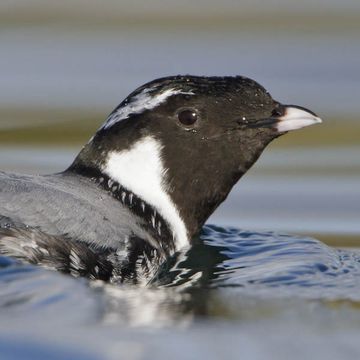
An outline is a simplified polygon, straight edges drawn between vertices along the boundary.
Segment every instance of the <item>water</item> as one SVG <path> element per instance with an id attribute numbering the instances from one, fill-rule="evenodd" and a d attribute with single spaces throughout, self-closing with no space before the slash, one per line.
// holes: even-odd
<path id="1" fill-rule="evenodd" d="M 204 1 L 166 4 L 156 1 L 145 8 L 136 2 L 108 1 L 99 7 L 81 0 L 52 3 L 32 0 L 13 0 L 0 3 L 0 79 L 0 170 L 30 173 L 48 173 L 64 169 L 110 111 L 135 87 L 158 76 L 182 73 L 217 75 L 242 74 L 252 77 L 268 88 L 276 100 L 310 107 L 324 119 L 324 124 L 288 135 L 270 147 L 234 189 L 227 200 L 210 219 L 201 236 L 191 248 L 170 259 L 147 285 L 119 287 L 67 276 L 38 267 L 20 265 L 8 258 L 0 257 L 0 359 L 220 359 L 358 359 L 360 355 L 360 236 L 360 213 L 359 32 L 359 1 L 304 1 L 296 4 L 283 0 L 269 1 L 265 4 L 251 1 Z M 67 139 L 76 132 L 74 140 Z"/>
<path id="2" fill-rule="evenodd" d="M 5 258 L 0 258 L 0 344 L 2 359 L 19 358 L 31 358 L 44 359 L 54 353 L 58 358 L 115 359 L 126 355 L 130 359 L 149 359 L 154 357 L 197 358 L 217 359 L 219 354 L 226 353 L 228 358 L 237 359 L 240 353 L 247 358 L 266 359 L 271 352 L 272 358 L 286 359 L 290 350 L 294 359 L 309 355 L 315 350 L 320 358 L 352 358 L 346 355 L 360 352 L 356 330 L 360 324 L 360 314 L 357 310 L 360 299 L 360 251 L 333 249 L 314 239 L 273 233 L 259 233 L 207 225 L 193 247 L 169 260 L 146 287 L 121 287 L 69 277 L 37 267 L 19 265 Z M 290 341 L 289 346 L 279 347 L 279 341 Z M 293 350 L 302 348 L 301 356 Z"/>

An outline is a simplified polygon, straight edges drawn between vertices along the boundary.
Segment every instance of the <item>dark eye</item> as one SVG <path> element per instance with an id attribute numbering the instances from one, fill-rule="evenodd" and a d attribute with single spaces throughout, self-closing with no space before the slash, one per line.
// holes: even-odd
<path id="1" fill-rule="evenodd" d="M 278 106 L 272 111 L 271 116 L 274 117 L 279 117 L 284 115 L 284 108 L 282 106 Z"/>
<path id="2" fill-rule="evenodd" d="M 183 110 L 178 113 L 178 118 L 180 122 L 181 123 L 186 126 L 190 126 L 194 124 L 197 121 L 198 117 L 197 113 L 193 110 Z"/>

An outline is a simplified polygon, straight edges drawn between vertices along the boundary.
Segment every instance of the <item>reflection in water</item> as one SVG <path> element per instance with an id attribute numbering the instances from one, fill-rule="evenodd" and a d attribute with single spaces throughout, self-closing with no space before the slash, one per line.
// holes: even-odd
<path id="1" fill-rule="evenodd" d="M 282 344 L 292 343 L 293 328 L 302 330 L 298 340 L 303 348 L 315 349 L 317 343 L 334 336 L 339 340 L 346 328 L 346 344 L 359 351 L 357 330 L 360 322 L 360 314 L 357 310 L 360 302 L 360 252 L 333 249 L 314 239 L 271 233 L 257 233 L 213 226 L 205 226 L 201 235 L 190 249 L 175 256 L 162 266 L 147 286 L 118 286 L 67 276 L 38 267 L 21 265 L 8 258 L 0 257 L 0 350 L 2 355 L 14 345 L 28 355 L 44 360 L 49 352 L 71 351 L 68 358 L 100 358 L 119 359 L 119 353 L 134 354 L 128 359 L 155 358 L 191 358 L 195 350 L 196 358 L 219 359 L 218 353 L 233 351 L 235 360 L 239 350 L 235 344 L 241 344 L 241 351 L 251 355 L 258 352 L 260 343 L 262 358 L 270 352 L 278 359 L 287 359 L 292 346 L 284 345 L 284 353 L 280 352 L 274 336 L 281 338 Z M 333 348 L 326 346 L 316 351 L 321 354 Z"/>
<path id="2" fill-rule="evenodd" d="M 212 226 L 205 226 L 198 243 L 191 248 L 186 255 L 180 255 L 178 260 L 170 269 L 166 269 L 164 278 L 161 273 L 156 281 L 164 285 L 165 278 L 167 286 L 183 284 L 189 281 L 193 287 L 196 278 L 196 286 L 212 288 L 233 287 L 238 287 L 251 294 L 260 289 L 277 287 L 276 295 L 280 289 L 287 295 L 289 286 L 304 287 L 312 287 L 310 297 L 324 297 L 323 289 L 318 294 L 314 287 L 327 288 L 349 286 L 355 287 L 359 284 L 357 276 L 360 270 L 359 257 L 360 253 L 334 249 L 314 239 L 268 232 L 259 233 L 239 230 L 234 228 L 223 228 Z M 337 295 L 341 297 L 342 291 L 339 291 Z M 275 295 L 268 290 L 271 297 Z M 299 294 L 304 297 L 304 291 Z M 352 293 L 353 297 L 359 295 Z"/>
<path id="3" fill-rule="evenodd" d="M 90 283 L 90 287 L 101 297 L 104 305 L 102 309 L 101 322 L 108 323 L 119 323 L 156 327 L 174 324 L 188 324 L 199 318 L 237 318 L 248 317 L 248 310 L 255 315 L 257 307 L 278 312 L 290 307 L 292 303 L 303 303 L 304 299 L 328 301 L 339 300 L 360 301 L 360 252 L 333 249 L 314 239 L 269 233 L 254 233 L 231 228 L 221 228 L 213 226 L 205 226 L 200 237 L 190 249 L 183 253 L 179 253 L 162 266 L 147 287 L 118 287 L 100 282 Z"/>
<path id="4" fill-rule="evenodd" d="M 335 234 L 337 247 L 344 245 L 339 233 L 359 234 L 358 147 L 343 149 L 336 144 L 359 146 L 354 123 L 345 122 L 348 115 L 358 119 L 359 79 L 358 6 L 332 0 L 320 5 L 305 2 L 299 7 L 310 11 L 311 17 L 296 17 L 295 25 L 273 5 L 274 15 L 265 27 L 241 9 L 242 24 L 218 26 L 210 16 L 211 25 L 201 32 L 201 24 L 191 29 L 181 20 L 174 29 L 171 21 L 149 32 L 135 24 L 129 29 L 112 13 L 99 23 L 99 8 L 70 3 L 68 12 L 56 11 L 66 20 L 29 26 L 22 21 L 32 16 L 41 19 L 54 12 L 53 5 L 41 4 L 41 8 L 29 13 L 29 1 L 16 0 L 10 8 L 22 9 L 24 16 L 16 19 L 7 11 L 3 12 L 0 102 L 1 112 L 0 129 L 3 133 L 16 126 L 26 126 L 17 139 L 33 137 L 35 143 L 50 135 L 57 119 L 66 121 L 55 134 L 58 139 L 72 137 L 74 126 L 72 115 L 63 119 L 61 111 L 91 114 L 92 127 L 136 86 L 156 77 L 174 73 L 213 74 L 245 74 L 258 80 L 272 90 L 273 95 L 285 102 L 311 104 L 324 118 L 337 117 L 330 140 L 324 138 L 329 121 L 313 137 L 309 131 L 298 144 L 307 147 L 306 151 L 290 150 L 266 153 L 255 168 L 267 176 L 247 176 L 222 208 L 211 221 L 218 224 L 241 224 L 245 227 L 258 228 L 260 218 L 262 228 L 294 232 L 303 230 Z M 0 355 L 1 359 L 187 359 L 305 359 L 355 359 L 359 358 L 360 299 L 359 252 L 332 249 L 313 239 L 268 233 L 246 232 L 231 228 L 205 227 L 200 239 L 187 252 L 178 254 L 164 265 L 147 287 L 121 287 L 69 277 L 37 267 L 21 265 L 0 256 Z M 78 150 L 20 149 L 0 150 L 1 170 L 42 173 L 62 170 L 71 162 Z M 309 143 L 316 147 L 325 142 L 333 147 L 323 149 L 309 148 Z M 213 10 L 199 5 L 201 16 Z M 87 22 L 89 11 L 93 11 L 95 21 Z M 80 124 L 76 131 L 80 134 L 88 128 Z M 60 115 L 52 114 L 58 108 Z"/>

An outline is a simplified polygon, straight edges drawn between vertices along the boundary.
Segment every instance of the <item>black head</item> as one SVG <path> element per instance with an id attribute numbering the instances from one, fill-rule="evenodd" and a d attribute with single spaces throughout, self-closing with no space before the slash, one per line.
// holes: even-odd
<path id="1" fill-rule="evenodd" d="M 232 187 L 255 162 L 269 142 L 288 131 L 321 121 L 314 114 L 307 110 L 296 106 L 285 106 L 274 100 L 264 88 L 253 80 L 243 77 L 216 77 L 176 76 L 155 80 L 139 88 L 127 97 L 112 113 L 104 124 L 77 157 L 71 169 L 90 168 L 99 169 L 109 175 L 108 167 L 109 154 L 124 154 L 145 139 L 151 140 L 157 149 L 161 164 L 161 187 L 170 198 L 185 225 L 189 239 L 198 232 L 204 223 L 221 202 L 225 200 Z M 142 177 L 145 184 L 150 173 L 140 170 L 150 164 L 145 158 L 137 157 L 144 163 L 137 167 L 137 177 Z M 150 204 L 156 207 L 156 195 L 152 194 Z M 128 169 L 119 165 L 118 172 L 126 173 Z M 146 151 L 153 151 L 150 145 Z"/>

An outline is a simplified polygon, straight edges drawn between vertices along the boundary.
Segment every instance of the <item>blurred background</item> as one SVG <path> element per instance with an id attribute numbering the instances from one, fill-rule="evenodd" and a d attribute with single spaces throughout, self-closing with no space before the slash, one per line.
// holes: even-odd
<path id="1" fill-rule="evenodd" d="M 360 0 L 198 0 L 168 1 L 106 0 L 0 0 L 0 170 L 42 174 L 65 169 L 111 111 L 135 88 L 157 77 L 179 74 L 208 75 L 244 75 L 254 79 L 267 88 L 274 98 L 284 103 L 301 105 L 314 111 L 325 121 L 321 124 L 290 133 L 271 144 L 259 160 L 234 189 L 227 200 L 210 219 L 210 223 L 255 231 L 269 230 L 311 236 L 336 247 L 360 247 Z M 245 359 L 358 359 L 360 318 L 359 250 L 336 250 L 302 238 L 269 236 L 262 247 L 256 234 L 239 249 L 235 243 L 226 251 L 194 253 L 201 266 L 190 261 L 188 291 L 185 284 L 171 287 L 128 288 L 83 281 L 39 268 L 9 265 L 8 259 L 0 258 L 0 360 L 41 359 L 167 359 L 239 359 L 239 355 Z M 198 288 L 199 275 L 209 276 L 213 270 L 218 278 L 214 288 Z M 227 259 L 214 269 L 212 264 L 222 260 L 224 253 Z"/>
<path id="2" fill-rule="evenodd" d="M 245 0 L 152 1 L 148 2 L 109 0 L 105 2 L 90 0 L 41 1 L 37 0 L 1 0 L 0 5 L 0 169 L 9 171 L 43 173 L 62 170 L 71 163 L 74 156 L 120 101 L 138 86 L 157 77 L 179 74 L 208 75 L 244 75 L 255 79 L 268 89 L 274 98 L 284 103 L 302 105 L 316 112 L 325 121 L 322 125 L 304 129 L 287 135 L 272 144 L 255 166 L 236 187 L 227 201 L 210 219 L 211 223 L 229 225 L 252 230 L 270 230 L 311 235 L 335 246 L 360 246 L 360 2 L 356 0 L 332 0 L 302 1 L 270 0 L 266 2 Z"/>

